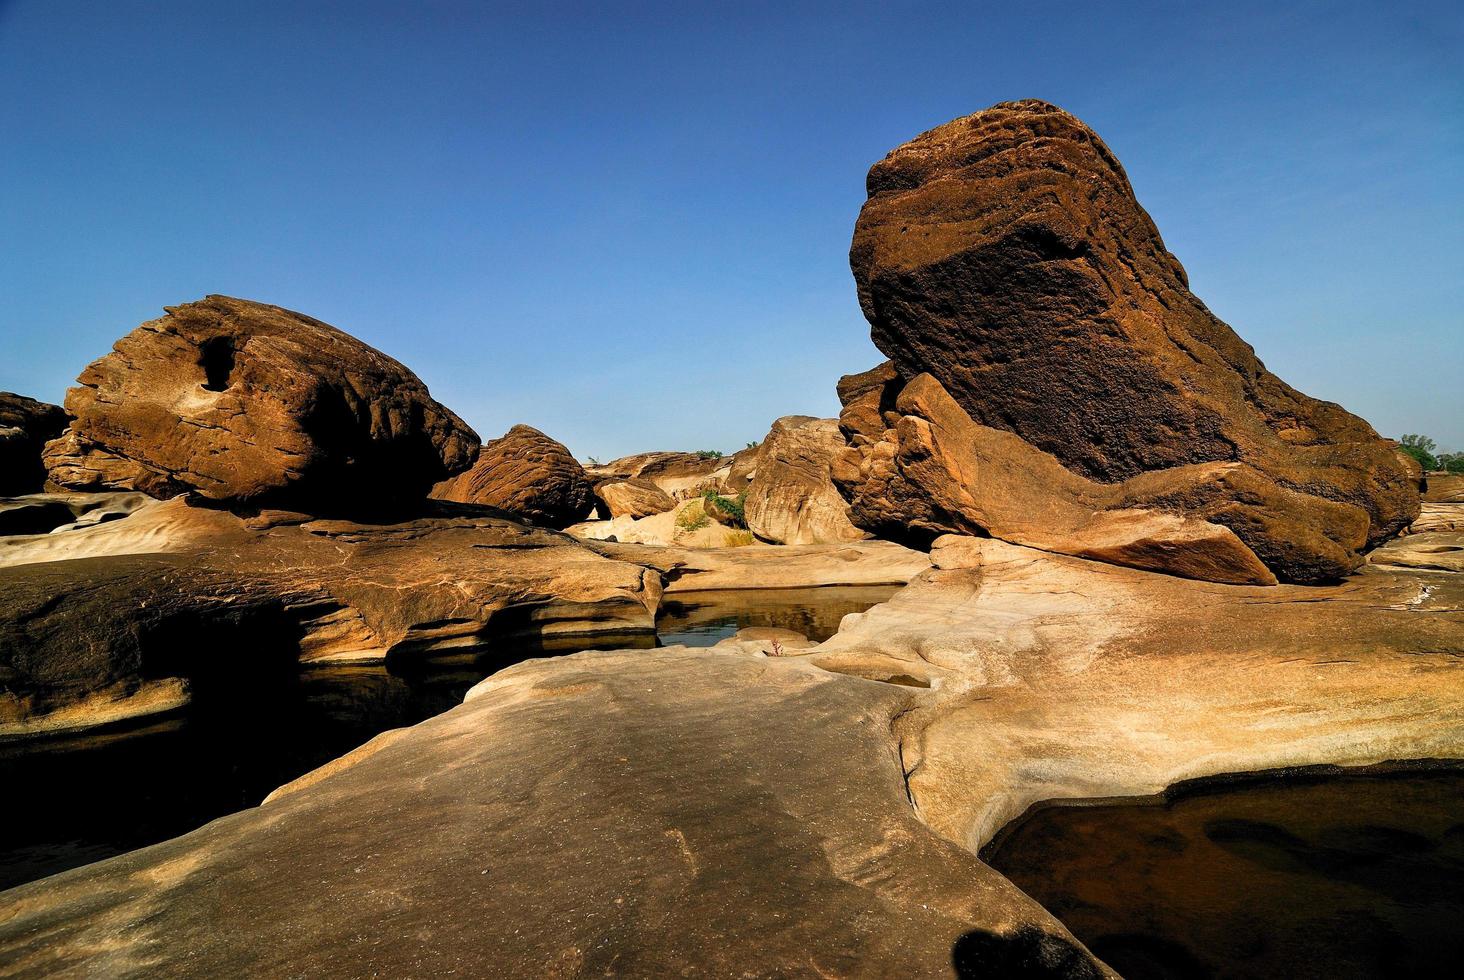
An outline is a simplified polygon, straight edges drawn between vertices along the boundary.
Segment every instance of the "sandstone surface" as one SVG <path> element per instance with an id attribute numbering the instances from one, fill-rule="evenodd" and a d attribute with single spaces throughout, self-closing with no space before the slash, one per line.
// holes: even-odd
<path id="1" fill-rule="evenodd" d="M 0 562 L 0 736 L 76 727 L 177 706 L 155 696 L 163 688 L 178 695 L 263 674 L 297 669 L 300 661 L 428 657 L 468 653 L 504 640 L 548 646 L 572 637 L 652 632 L 661 589 L 661 572 L 604 557 L 565 535 L 539 530 L 461 505 L 438 503 L 426 516 L 384 524 L 365 524 L 271 511 L 249 519 L 172 500 L 140 509 L 124 520 L 60 534 L 4 539 Z"/>
<path id="2" fill-rule="evenodd" d="M 594 480 L 628 480 L 636 478 L 654 485 L 674 499 L 686 499 L 699 495 L 704 489 L 717 487 L 732 465 L 732 457 L 709 457 L 690 452 L 658 452 L 643 453 L 621 458 L 605 464 L 588 466 L 587 471 Z"/>
<path id="3" fill-rule="evenodd" d="M 1161 474 L 1164 484 L 1157 490 L 1153 474 L 1117 484 L 1101 484 L 1085 479 L 1014 434 L 974 423 L 930 375 L 919 375 L 901 390 L 889 412 L 895 423 L 875 442 L 862 435 L 861 398 L 855 397 L 845 429 L 856 434 L 856 442 L 835 460 L 834 479 L 850 498 L 854 520 L 888 538 L 930 540 L 944 531 L 987 535 L 1046 550 L 1194 578 L 1244 584 L 1275 584 L 1276 579 L 1253 551 L 1225 526 L 1148 504 L 1158 494 L 1179 487 L 1197 493 L 1224 481 L 1237 465 L 1179 467 Z M 1335 545 L 1338 575 L 1345 561 Z"/>
<path id="4" fill-rule="evenodd" d="M 42 490 L 46 477 L 41 455 L 44 444 L 60 435 L 67 425 L 67 415 L 60 407 L 8 392 L 0 392 L 0 497 L 35 493 Z"/>
<path id="5" fill-rule="evenodd" d="M 515 425 L 503 437 L 484 443 L 472 468 L 437 485 L 430 495 L 437 499 L 487 505 L 507 512 L 538 526 L 560 529 L 583 520 L 589 513 L 593 504 L 592 486 L 585 470 L 564 445 L 528 425 Z"/>
<path id="6" fill-rule="evenodd" d="M 1464 504 L 1464 474 L 1442 473 L 1427 474 L 1426 480 L 1428 487 L 1422 498 L 1426 501 L 1432 503 Z"/>
<path id="7" fill-rule="evenodd" d="M 848 503 L 841 497 L 830 476 L 831 460 L 846 447 L 837 420 L 792 416 L 778 419 L 759 447 L 756 478 L 751 481 L 743 508 L 748 528 L 762 540 L 789 545 L 848 542 L 868 536 L 851 522 Z"/>
<path id="8" fill-rule="evenodd" d="M 1361 549 L 1395 534 L 1417 515 L 1417 490 L 1390 443 L 1341 407 L 1300 394 L 1264 368 L 1251 348 L 1189 291 L 1186 274 L 1138 203 L 1123 168 L 1102 140 L 1080 120 L 1045 102 L 1008 102 L 935 128 L 893 151 L 868 172 L 868 198 L 857 224 L 849 257 L 874 340 L 904 381 L 929 372 L 976 423 L 1014 433 L 1081 476 L 1107 484 L 1193 465 L 1243 464 L 1247 486 L 1167 497 L 1166 507 L 1227 525 L 1283 580 L 1320 581 L 1338 578 L 1338 561 L 1310 546 L 1323 537 L 1345 552 L 1343 573 L 1362 562 Z M 1226 501 L 1249 503 L 1259 492 L 1262 512 L 1287 504 L 1274 520 L 1231 520 Z M 856 428 L 873 425 L 879 404 L 864 400 Z M 1307 529 L 1311 541 L 1288 540 L 1291 529 Z M 1362 544 L 1352 545 L 1357 524 L 1365 525 Z M 1295 495 L 1312 497 L 1317 504 L 1295 505 Z"/>
<path id="9" fill-rule="evenodd" d="M 164 499 L 190 491 L 210 500 L 254 504 L 287 502 L 316 508 L 355 509 L 397 504 L 424 498 L 434 484 L 471 466 L 480 444 L 477 435 L 449 410 L 431 398 L 425 385 L 405 366 L 327 323 L 274 306 L 221 296 L 174 307 L 118 340 L 112 352 L 89 365 L 66 396 L 66 410 L 75 418 L 62 436 L 45 447 L 44 459 L 52 482 L 77 490 L 136 490 Z"/>
<path id="10" fill-rule="evenodd" d="M 676 507 L 676 500 L 650 480 L 636 477 L 624 480 L 610 480 L 597 484 L 593 491 L 608 519 L 627 517 L 631 519 L 638 519 L 668 512 Z"/>
<path id="11" fill-rule="evenodd" d="M 1464 757 L 1464 593 L 1458 573 L 1368 567 L 1337 587 L 1223 586 L 1053 555 L 992 540 L 947 536 L 936 541 L 933 567 L 888 603 L 852 617 L 828 643 L 765 657 L 766 639 L 735 640 L 718 649 L 590 653 L 524 663 L 480 683 L 464 705 L 412 729 L 390 733 L 247 810 L 175 840 L 12 890 L 0 897 L 0 956 L 20 974 L 201 976 L 296 973 L 347 976 L 456 972 L 497 975 L 622 974 L 1098 977 L 1110 974 L 1049 914 L 974 856 L 999 827 L 1041 799 L 1149 795 L 1179 780 L 1250 769 Z"/>

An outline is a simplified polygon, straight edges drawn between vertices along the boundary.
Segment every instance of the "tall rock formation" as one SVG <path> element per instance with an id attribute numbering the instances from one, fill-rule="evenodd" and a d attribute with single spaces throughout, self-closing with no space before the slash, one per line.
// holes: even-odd
<path id="1" fill-rule="evenodd" d="M 945 124 L 897 148 L 869 171 L 867 199 L 856 226 L 849 258 L 874 341 L 893 363 L 885 370 L 896 393 L 902 383 L 928 373 L 974 423 L 1014 433 L 1079 476 L 1107 485 L 1145 476 L 1152 505 L 1227 526 L 1281 578 L 1307 582 L 1336 578 L 1360 564 L 1360 551 L 1400 530 L 1418 513 L 1418 494 L 1390 447 L 1368 424 L 1336 405 L 1307 397 L 1265 369 L 1252 349 L 1190 292 L 1184 270 L 1137 201 L 1121 165 L 1099 137 L 1074 116 L 1039 100 L 1003 104 Z M 1201 464 L 1232 464 L 1197 491 L 1187 478 L 1168 488 L 1161 473 Z M 866 391 L 851 425 L 883 422 L 878 398 Z"/>

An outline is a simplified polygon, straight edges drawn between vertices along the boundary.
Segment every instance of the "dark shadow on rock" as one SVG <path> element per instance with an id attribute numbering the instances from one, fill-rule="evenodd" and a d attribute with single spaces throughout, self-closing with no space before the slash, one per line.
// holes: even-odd
<path id="1" fill-rule="evenodd" d="M 952 949 L 952 965 L 956 976 L 962 980 L 978 978 L 1001 978 L 1005 980 L 1036 980 L 1040 978 L 1069 978 L 1073 980 L 1097 980 L 1104 975 L 1092 958 L 1073 942 L 1026 925 L 1007 936 L 976 930 L 966 933 L 957 940 Z"/>

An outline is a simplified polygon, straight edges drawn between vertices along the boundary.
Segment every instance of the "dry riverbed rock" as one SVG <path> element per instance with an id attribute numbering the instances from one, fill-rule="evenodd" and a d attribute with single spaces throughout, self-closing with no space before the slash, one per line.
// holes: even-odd
<path id="1" fill-rule="evenodd" d="M 231 975 L 616 974 L 1110 977 L 1060 923 L 975 855 L 1002 825 L 1042 799 L 1150 795 L 1177 781 L 1227 772 L 1318 764 L 1464 756 L 1464 594 L 1458 574 L 1367 568 L 1341 586 L 1260 588 L 1196 582 L 1035 551 L 992 540 L 949 536 L 936 541 L 934 567 L 888 603 L 846 618 L 842 632 L 817 648 L 739 640 L 714 649 L 587 653 L 511 666 L 474 688 L 465 704 L 409 730 L 393 732 L 275 793 L 269 801 L 177 839 L 6 892 L 0 956 L 21 973 Z"/>
<path id="2" fill-rule="evenodd" d="M 893 361 L 883 378 L 865 378 L 847 390 L 845 426 L 872 439 L 893 387 L 929 373 L 974 423 L 1014 433 L 1083 478 L 1110 485 L 1194 466 L 1239 465 L 1223 481 L 1193 491 L 1187 479 L 1154 497 L 1156 505 L 1229 527 L 1281 579 L 1303 582 L 1335 580 L 1362 562 L 1362 551 L 1404 528 L 1419 511 L 1415 485 L 1389 442 L 1339 406 L 1302 395 L 1265 369 L 1251 348 L 1189 291 L 1186 274 L 1138 202 L 1117 159 L 1092 130 L 1070 114 L 1041 101 L 1002 104 L 938 127 L 894 150 L 868 172 L 868 198 L 857 224 L 849 257 L 875 344 Z"/>
<path id="3" fill-rule="evenodd" d="M 269 511 L 248 519 L 175 499 L 141 508 L 126 519 L 68 532 L 0 540 L 0 737 L 82 727 L 178 707 L 193 693 L 295 669 L 303 661 L 466 656 L 506 640 L 552 648 L 585 637 L 652 632 L 661 589 L 661 572 L 603 556 L 568 537 L 454 504 L 439 503 L 424 516 L 380 525 L 318 519 L 302 514 Z"/>
<path id="4" fill-rule="evenodd" d="M 61 486 L 82 490 L 138 490 L 162 499 L 190 492 L 212 501 L 257 504 L 285 502 L 319 509 L 364 508 L 419 500 L 438 482 L 471 466 L 480 444 L 477 435 L 452 412 L 431 398 L 425 385 L 402 364 L 328 324 L 279 307 L 222 296 L 169 308 L 166 316 L 143 324 L 117 342 L 112 352 L 89 365 L 66 396 L 66 410 L 75 417 L 64 434 L 45 448 L 45 462 L 51 479 Z"/>
<path id="5" fill-rule="evenodd" d="M 436 486 L 431 493 L 432 498 L 492 506 L 539 526 L 559 529 L 583 520 L 590 512 L 594 499 L 590 480 L 582 466 L 564 445 L 528 425 L 516 425 L 502 437 L 484 444 L 472 468 Z"/>
<path id="6" fill-rule="evenodd" d="M 624 480 L 611 480 L 598 484 L 593 491 L 608 518 L 628 518 L 634 520 L 668 512 L 676 507 L 677 501 L 649 480 L 638 477 Z"/>
<path id="7" fill-rule="evenodd" d="M 792 416 L 778 419 L 758 449 L 756 478 L 751 481 L 744 505 L 745 523 L 761 540 L 790 545 L 855 541 L 869 535 L 850 521 L 848 503 L 841 497 L 830 476 L 831 459 L 846 448 L 837 420 Z"/>

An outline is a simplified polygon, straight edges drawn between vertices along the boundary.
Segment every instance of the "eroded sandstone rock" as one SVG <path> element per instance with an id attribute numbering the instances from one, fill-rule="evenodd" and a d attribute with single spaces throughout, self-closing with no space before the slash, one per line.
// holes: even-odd
<path id="1" fill-rule="evenodd" d="M 901 390 L 891 413 L 898 420 L 876 442 L 862 436 L 837 458 L 832 476 L 849 496 L 855 521 L 887 537 L 899 540 L 923 536 L 927 541 L 944 532 L 984 534 L 1049 551 L 1213 581 L 1272 585 L 1277 581 L 1260 559 L 1229 528 L 1171 510 L 1146 505 L 1156 494 L 1138 478 L 1123 484 L 1101 484 L 1082 478 L 1014 434 L 974 423 L 935 380 L 928 374 L 917 377 Z M 1166 487 L 1204 488 L 1223 483 L 1225 474 L 1212 466 L 1178 467 L 1163 474 Z M 859 395 L 854 395 L 854 418 L 844 424 L 850 432 L 863 422 Z"/>
<path id="2" fill-rule="evenodd" d="M 869 196 L 856 226 L 850 259 L 873 338 L 902 380 L 929 372 L 976 423 L 1013 432 L 1081 476 L 1107 484 L 1197 464 L 1244 464 L 1252 474 L 1245 489 L 1167 496 L 1165 505 L 1184 512 L 1196 502 L 1207 519 L 1228 524 L 1281 578 L 1304 582 L 1336 578 L 1340 547 L 1345 571 L 1361 563 L 1360 549 L 1396 533 L 1417 514 L 1417 493 L 1390 443 L 1341 407 L 1302 395 L 1266 370 L 1250 348 L 1189 291 L 1185 273 L 1136 199 L 1121 165 L 1095 133 L 1076 118 L 1044 102 L 1005 103 L 936 128 L 895 149 L 868 173 Z M 1258 515 L 1230 524 L 1226 500 L 1254 504 L 1249 489 L 1269 499 L 1284 493 L 1308 495 L 1323 503 L 1291 509 L 1305 514 L 1311 542 L 1287 540 L 1297 522 Z M 877 385 L 846 401 L 846 425 L 867 435 L 879 411 Z M 1366 522 L 1362 543 L 1353 545 L 1356 525 Z"/>
<path id="3" fill-rule="evenodd" d="M 843 451 L 845 445 L 836 420 L 792 416 L 778 419 L 758 449 L 756 478 L 752 480 L 743 506 L 747 528 L 763 540 L 781 544 L 837 543 L 857 540 L 868 535 L 850 521 L 848 505 L 832 482 L 830 468 L 833 457 Z"/>
<path id="4" fill-rule="evenodd" d="M 127 519 L 69 532 L 14 540 L 0 557 L 0 736 L 79 727 L 177 706 L 156 696 L 160 684 L 185 696 L 190 686 L 235 682 L 297 669 L 301 661 L 430 657 L 470 653 L 498 641 L 550 645 L 574 637 L 652 632 L 661 590 L 661 572 L 603 556 L 564 536 L 453 504 L 436 503 L 426 516 L 383 525 L 279 514 L 246 519 L 176 499 L 140 508 Z"/>
<path id="5" fill-rule="evenodd" d="M 45 443 L 61 434 L 67 423 L 66 413 L 59 407 L 9 392 L 0 392 L 0 496 L 14 496 L 39 492 L 45 483 L 45 468 L 41 460 L 42 449 Z"/>
<path id="6" fill-rule="evenodd" d="M 559 529 L 583 520 L 590 512 L 594 500 L 590 480 L 582 466 L 564 445 L 528 425 L 515 425 L 503 437 L 484 443 L 472 468 L 434 487 L 431 496 L 437 499 L 493 506 L 541 526 Z"/>
<path id="7" fill-rule="evenodd" d="M 0 958 L 23 973 L 215 975 L 299 973 L 341 975 L 576 973 L 1091 977 L 1111 975 L 1052 917 L 974 855 L 1002 825 L 1043 799 L 1150 795 L 1180 780 L 1254 769 L 1464 756 L 1462 576 L 1369 567 L 1342 585 L 1317 588 L 1224 586 L 1124 569 L 982 539 L 947 537 L 935 542 L 936 568 L 817 648 L 732 641 L 719 648 L 590 653 L 517 664 L 475 687 L 464 705 L 409 730 L 390 733 L 274 794 L 270 801 L 171 841 L 6 892 Z"/>
<path id="8" fill-rule="evenodd" d="M 665 513 L 676 507 L 676 501 L 649 479 L 634 478 L 625 480 L 611 480 L 595 485 L 594 495 L 600 502 L 609 518 L 627 517 L 637 519 Z"/>
<path id="9" fill-rule="evenodd" d="M 188 491 L 216 501 L 254 503 L 283 500 L 319 507 L 368 506 L 424 498 L 432 485 L 470 466 L 478 449 L 478 436 L 454 414 L 432 398 L 420 380 L 400 363 L 330 325 L 278 307 L 222 296 L 169 308 L 165 317 L 144 324 L 118 341 L 112 352 L 89 365 L 66 396 L 66 410 L 75 417 L 63 435 L 45 448 L 45 464 L 54 483 L 79 490 L 132 489 L 165 499 Z"/>

